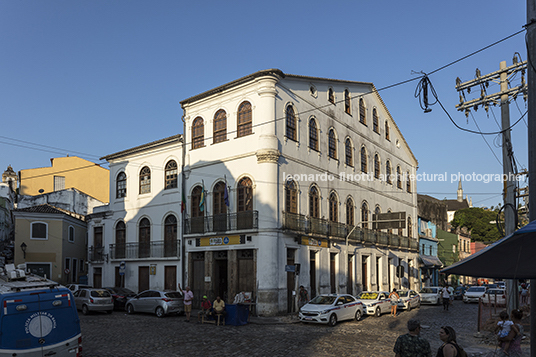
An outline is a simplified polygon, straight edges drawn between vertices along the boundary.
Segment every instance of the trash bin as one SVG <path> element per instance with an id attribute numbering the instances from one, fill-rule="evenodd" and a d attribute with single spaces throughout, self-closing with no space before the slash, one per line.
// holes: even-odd
<path id="1" fill-rule="evenodd" d="M 226 304 L 226 319 L 225 321 L 226 325 L 230 325 L 239 326 L 247 324 L 249 314 L 249 310 L 248 306 L 237 304 Z"/>

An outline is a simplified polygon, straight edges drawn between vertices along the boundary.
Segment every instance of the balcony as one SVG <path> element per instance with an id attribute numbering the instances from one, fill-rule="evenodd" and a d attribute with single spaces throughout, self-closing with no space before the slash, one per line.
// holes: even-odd
<path id="1" fill-rule="evenodd" d="M 119 244 L 110 244 L 110 259 L 114 260 L 131 259 L 142 259 L 165 258 L 178 258 L 180 253 L 179 241 L 175 240 L 171 240 L 169 241 L 152 241 L 147 243 L 143 242 L 139 242 Z"/>
<path id="2" fill-rule="evenodd" d="M 107 258 L 107 256 L 104 252 L 104 247 L 102 247 L 96 246 L 98 247 L 91 246 L 90 248 L 89 246 L 88 259 L 89 261 L 95 263 L 100 263 L 104 262 L 105 258 Z"/>
<path id="3" fill-rule="evenodd" d="M 349 240 L 363 244 L 377 245 L 395 248 L 408 249 L 414 251 L 418 251 L 418 240 L 405 237 L 382 231 L 376 231 L 365 228 L 351 226 L 337 222 L 333 222 L 323 219 L 315 218 L 288 212 L 283 212 L 283 229 L 316 237 L 346 238 L 350 232 Z"/>
<path id="4" fill-rule="evenodd" d="M 219 214 L 211 216 L 191 217 L 185 219 L 185 234 L 223 233 L 234 231 L 258 229 L 258 211 L 243 211 L 245 212 L 240 212 L 225 214 Z"/>

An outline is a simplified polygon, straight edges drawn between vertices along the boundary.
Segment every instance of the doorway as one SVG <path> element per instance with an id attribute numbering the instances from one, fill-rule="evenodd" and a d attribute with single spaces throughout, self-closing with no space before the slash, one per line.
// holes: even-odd
<path id="1" fill-rule="evenodd" d="M 218 251 L 214 253 L 214 292 L 216 296 L 220 296 L 224 301 L 229 301 L 228 298 L 228 268 L 227 251 Z"/>
<path id="2" fill-rule="evenodd" d="M 147 266 L 140 266 L 138 269 L 138 292 L 143 292 L 141 291 L 149 290 L 149 267 Z"/>
<path id="3" fill-rule="evenodd" d="M 178 286 L 177 283 L 177 267 L 175 266 L 166 266 L 164 267 L 165 271 L 165 275 L 164 288 L 165 290 L 169 290 L 176 291 Z"/>
<path id="4" fill-rule="evenodd" d="M 315 297 L 316 297 L 316 251 L 310 251 L 310 263 L 309 267 L 310 281 L 310 290 L 311 288 L 310 295 L 311 299 Z"/>
<path id="5" fill-rule="evenodd" d="M 295 272 L 287 272 L 287 313 L 290 313 L 294 311 L 294 297 L 293 292 L 295 288 Z M 287 251 L 287 265 L 291 266 L 295 266 L 295 255 L 296 249 L 292 249 L 288 248 Z"/>

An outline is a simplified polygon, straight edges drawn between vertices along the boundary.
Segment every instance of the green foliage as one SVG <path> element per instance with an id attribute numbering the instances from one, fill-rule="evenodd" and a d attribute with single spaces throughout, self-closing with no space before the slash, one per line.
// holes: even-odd
<path id="1" fill-rule="evenodd" d="M 486 243 L 490 243 L 502 238 L 498 230 L 495 222 L 498 220 L 497 211 L 491 211 L 480 208 L 472 207 L 474 208 L 467 208 L 456 211 L 453 221 L 451 222 L 453 229 L 465 227 L 471 232 L 472 241 L 478 241 Z"/>

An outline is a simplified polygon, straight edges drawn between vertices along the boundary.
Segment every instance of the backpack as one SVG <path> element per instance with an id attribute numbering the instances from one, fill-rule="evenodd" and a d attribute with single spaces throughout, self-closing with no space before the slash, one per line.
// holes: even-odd
<path id="1" fill-rule="evenodd" d="M 468 355 L 461 346 L 456 343 L 457 344 L 454 344 L 456 348 L 458 353 L 457 356 L 458 357 L 468 357 Z"/>

